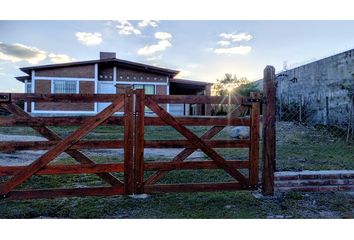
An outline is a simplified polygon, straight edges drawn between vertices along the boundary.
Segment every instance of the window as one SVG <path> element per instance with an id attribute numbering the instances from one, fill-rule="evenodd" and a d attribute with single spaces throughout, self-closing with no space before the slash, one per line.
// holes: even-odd
<path id="1" fill-rule="evenodd" d="M 53 80 L 53 93 L 77 93 L 77 81 L 67 80 Z"/>
<path id="2" fill-rule="evenodd" d="M 155 94 L 155 85 L 147 84 L 135 84 L 134 87 L 134 89 L 144 89 L 145 94 L 147 94 L 151 95 Z"/>
<path id="3" fill-rule="evenodd" d="M 26 83 L 26 87 L 25 92 L 27 93 L 31 93 L 32 91 L 32 87 L 31 83 Z"/>
<path id="4" fill-rule="evenodd" d="M 137 84 L 133 85 L 133 88 L 136 89 L 144 89 L 145 94 L 147 94 L 151 95 L 155 94 L 155 85 L 150 85 L 152 84 L 146 85 L 148 84 Z M 152 110 L 145 106 L 145 112 L 152 112 Z"/>

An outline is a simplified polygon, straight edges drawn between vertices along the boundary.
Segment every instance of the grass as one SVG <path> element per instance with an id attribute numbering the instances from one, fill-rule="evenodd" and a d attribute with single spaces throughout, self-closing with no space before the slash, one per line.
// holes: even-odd
<path id="1" fill-rule="evenodd" d="M 256 198 L 249 192 L 237 192 L 195 193 L 175 193 L 151 195 L 146 199 L 135 199 L 123 196 L 105 197 L 63 198 L 44 200 L 34 200 L 18 201 L 0 200 L 0 218 L 36 218 L 40 217 L 61 218 L 173 218 L 220 218 L 225 219 L 274 218 L 353 218 L 354 214 L 353 210 L 354 198 L 352 195 L 341 193 L 314 193 L 310 194 L 296 193 L 279 194 L 273 197 Z"/>

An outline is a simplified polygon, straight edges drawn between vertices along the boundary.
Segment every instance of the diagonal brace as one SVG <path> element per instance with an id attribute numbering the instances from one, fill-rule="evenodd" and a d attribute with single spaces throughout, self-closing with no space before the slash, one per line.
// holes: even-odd
<path id="1" fill-rule="evenodd" d="M 76 143 L 108 118 L 115 112 L 119 110 L 124 104 L 123 96 L 119 96 L 116 100 L 113 101 L 111 105 L 110 105 L 97 115 L 89 118 L 85 121 L 83 123 L 77 130 L 61 141 L 54 147 L 47 152 L 32 163 L 16 173 L 9 181 L 5 183 L 0 186 L 0 194 L 5 195 L 17 186 L 25 181 L 55 158 L 68 149 Z"/>
<path id="2" fill-rule="evenodd" d="M 248 186 L 248 180 L 237 170 L 229 166 L 224 158 L 220 156 L 217 152 L 208 146 L 205 142 L 183 125 L 171 115 L 168 113 L 154 101 L 146 95 L 145 99 L 146 105 L 153 111 L 167 124 L 171 126 L 177 130 L 181 134 L 194 144 L 195 146 L 199 148 L 207 155 L 214 160 L 215 164 L 226 171 L 230 175 L 234 178 L 244 186 Z"/>

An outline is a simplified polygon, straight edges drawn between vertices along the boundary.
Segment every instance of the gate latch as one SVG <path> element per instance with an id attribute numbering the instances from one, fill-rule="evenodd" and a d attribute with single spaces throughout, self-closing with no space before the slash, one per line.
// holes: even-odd
<path id="1" fill-rule="evenodd" d="M 10 93 L 0 93 L 0 102 L 10 102 L 11 98 L 11 97 Z"/>
<path id="2" fill-rule="evenodd" d="M 251 105 L 249 104 L 260 102 L 258 103 L 263 103 L 263 99 L 261 98 L 257 98 L 247 97 L 249 98 L 244 98 L 243 101 L 243 105 Z"/>

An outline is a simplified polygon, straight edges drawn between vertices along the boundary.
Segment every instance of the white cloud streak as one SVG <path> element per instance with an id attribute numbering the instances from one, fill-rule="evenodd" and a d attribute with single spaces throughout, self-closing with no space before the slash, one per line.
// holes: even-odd
<path id="1" fill-rule="evenodd" d="M 149 26 L 154 28 L 157 27 L 158 27 L 158 21 L 156 20 L 144 20 L 140 22 L 139 21 L 138 26 L 142 28 L 147 27 Z"/>
<path id="2" fill-rule="evenodd" d="M 74 61 L 74 59 L 67 55 L 63 54 L 57 54 L 51 53 L 48 55 L 51 61 L 51 62 L 56 63 L 63 63 L 70 62 Z"/>
<path id="3" fill-rule="evenodd" d="M 139 49 L 138 52 L 139 55 L 152 55 L 156 53 L 157 52 L 165 51 L 168 48 L 172 46 L 170 40 L 172 37 L 173 36 L 169 33 L 165 32 L 157 32 L 154 34 L 155 38 L 159 40 L 157 43 L 158 44 L 147 45 L 142 48 Z"/>
<path id="4" fill-rule="evenodd" d="M 118 33 L 122 35 L 129 35 L 133 34 L 137 35 L 141 34 L 141 31 L 135 28 L 129 21 L 125 20 L 117 20 L 118 24 L 116 26 L 117 30 L 118 28 Z"/>
<path id="5" fill-rule="evenodd" d="M 223 48 L 218 48 L 214 49 L 214 53 L 218 54 L 237 55 L 246 55 L 251 52 L 252 48 L 251 46 L 235 46 L 237 47 Z"/>
<path id="6" fill-rule="evenodd" d="M 222 40 L 221 40 L 216 43 L 221 46 L 226 46 L 230 45 L 230 41 Z"/>
<path id="7" fill-rule="evenodd" d="M 77 32 L 75 35 L 78 41 L 83 44 L 89 46 L 93 46 L 101 44 L 102 40 L 102 34 L 100 33 L 81 32 Z"/>
<path id="8" fill-rule="evenodd" d="M 219 36 L 225 40 L 228 40 L 236 42 L 243 41 L 249 41 L 254 38 L 253 37 L 253 36 L 248 33 L 244 32 L 236 34 L 230 33 L 221 33 Z"/>

